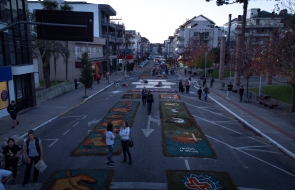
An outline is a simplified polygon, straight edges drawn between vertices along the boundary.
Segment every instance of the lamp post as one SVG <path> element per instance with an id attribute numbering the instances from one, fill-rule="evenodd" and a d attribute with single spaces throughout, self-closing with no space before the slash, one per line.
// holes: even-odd
<path id="1" fill-rule="evenodd" d="M 207 56 L 208 52 L 205 52 L 205 79 L 206 77 L 206 72 L 207 60 Z"/>
<path id="2" fill-rule="evenodd" d="M 138 45 L 142 42 L 138 41 L 137 42 L 137 68 L 138 66 L 139 59 L 138 56 Z"/>
<path id="3" fill-rule="evenodd" d="M 231 57 L 230 70 L 230 83 L 231 81 L 231 73 L 232 59 L 233 51 L 235 50 L 231 49 L 230 51 L 231 53 Z"/>

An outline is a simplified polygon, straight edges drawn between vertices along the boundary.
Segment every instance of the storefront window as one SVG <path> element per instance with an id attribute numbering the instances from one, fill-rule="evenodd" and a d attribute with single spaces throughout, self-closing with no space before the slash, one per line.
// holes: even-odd
<path id="1" fill-rule="evenodd" d="M 0 97 L 1 95 L 0 100 L 0 110 L 3 109 L 7 108 L 9 104 L 9 97 L 7 85 L 7 82 L 0 82 Z"/>

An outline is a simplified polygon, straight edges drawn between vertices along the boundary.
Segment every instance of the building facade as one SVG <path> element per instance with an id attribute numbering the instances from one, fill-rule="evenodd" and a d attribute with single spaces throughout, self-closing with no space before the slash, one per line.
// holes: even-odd
<path id="1" fill-rule="evenodd" d="M 0 40 L 0 91 L 1 95 L 0 104 L 0 117 L 8 115 L 6 108 L 11 100 L 15 100 L 20 110 L 30 107 L 36 106 L 35 91 L 35 75 L 37 71 L 36 65 L 33 64 L 32 53 L 32 47 L 30 35 L 30 27 L 27 25 L 21 24 L 23 25 L 17 25 L 5 31 L 1 31 Z M 0 27 L 2 28 L 18 21 L 29 21 L 29 15 L 27 11 L 28 3 L 24 0 L 11 0 L 9 1 L 1 1 L 0 14 Z"/>

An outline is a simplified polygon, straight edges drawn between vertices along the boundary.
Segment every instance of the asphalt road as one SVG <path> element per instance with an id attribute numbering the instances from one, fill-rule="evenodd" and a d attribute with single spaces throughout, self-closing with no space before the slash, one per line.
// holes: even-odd
<path id="1" fill-rule="evenodd" d="M 164 157 L 162 151 L 162 141 L 159 108 L 159 104 L 158 93 L 154 93 L 155 102 L 153 105 L 151 116 L 148 116 L 146 107 L 141 104 L 137 111 L 132 130 L 132 136 L 135 146 L 130 150 L 134 161 L 131 166 L 125 163 L 120 163 L 123 159 L 122 155 L 112 157 L 116 163 L 114 167 L 115 173 L 113 179 L 111 189 L 167 189 L 167 178 L 165 172 L 167 170 L 195 170 L 218 171 L 228 172 L 236 186 L 240 189 L 252 188 L 255 189 L 294 189 L 295 185 L 295 162 L 272 145 L 266 140 L 259 136 L 239 122 L 213 102 L 209 100 L 206 102 L 198 100 L 196 96 L 197 89 L 192 88 L 190 93 L 180 93 L 181 101 L 185 102 L 187 107 L 208 139 L 217 155 L 217 159 L 181 157 Z M 41 173 L 39 179 L 39 184 L 43 183 L 51 176 L 53 172 L 59 169 L 95 169 L 106 168 L 105 164 L 106 156 L 96 156 L 74 157 L 70 156 L 71 151 L 79 144 L 107 112 L 122 96 L 129 89 L 135 89 L 135 84 L 128 87 L 118 87 L 114 86 L 99 94 L 88 101 L 45 126 L 37 131 L 35 135 L 43 140 L 44 154 L 44 160 L 48 166 L 45 172 Z M 128 78 L 123 80 L 133 82 L 139 82 L 138 76 L 142 73 L 136 72 Z M 174 82 L 177 84 L 170 87 L 177 90 L 178 75 L 172 75 L 167 81 Z M 149 122 L 152 131 L 147 137 L 142 129 L 147 129 Z M 19 171 L 20 174 L 24 173 L 24 166 L 20 166 Z M 19 175 L 17 181 L 22 182 L 22 175 Z M 145 68 L 154 64 L 150 61 Z M 132 100 L 133 101 L 140 101 L 140 99 Z"/>

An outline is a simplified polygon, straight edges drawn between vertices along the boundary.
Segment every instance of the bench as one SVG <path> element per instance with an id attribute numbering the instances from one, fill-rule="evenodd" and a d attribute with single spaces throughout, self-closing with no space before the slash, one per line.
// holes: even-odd
<path id="1" fill-rule="evenodd" d="M 257 96 L 257 100 L 259 103 L 264 105 L 265 106 L 269 106 L 269 108 L 272 108 L 279 105 L 278 104 L 279 101 L 275 99 L 270 97 L 271 96 L 265 95 L 259 95 L 261 96 Z"/>

